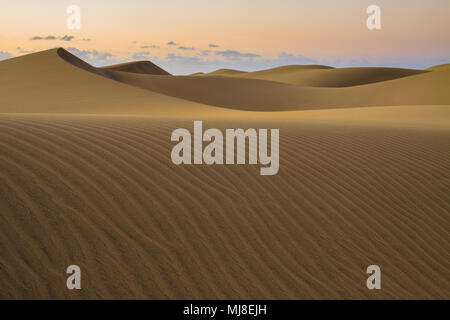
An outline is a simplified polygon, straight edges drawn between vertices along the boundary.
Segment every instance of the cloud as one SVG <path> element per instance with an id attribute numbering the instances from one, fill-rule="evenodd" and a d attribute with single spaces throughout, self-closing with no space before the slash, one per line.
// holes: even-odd
<path id="1" fill-rule="evenodd" d="M 20 47 L 15 48 L 18 50 L 20 54 L 26 54 L 33 53 L 36 51 L 31 50 L 27 50 Z"/>
<path id="2" fill-rule="evenodd" d="M 34 36 L 29 39 L 32 40 L 52 40 L 71 41 L 74 39 L 75 39 L 75 37 L 71 35 L 65 35 L 61 37 L 56 36 L 52 35 L 49 35 L 45 37 L 39 36 Z M 85 41 L 90 41 L 90 39 L 81 39 Z"/>
<path id="3" fill-rule="evenodd" d="M 60 38 L 60 40 L 65 41 L 70 41 L 74 39 L 76 37 L 72 36 L 64 35 L 64 36 Z"/>
<path id="4" fill-rule="evenodd" d="M 143 45 L 141 46 L 140 47 L 140 48 L 145 49 L 158 49 L 161 47 L 157 45 Z"/>
<path id="5" fill-rule="evenodd" d="M 11 53 L 0 51 L 0 60 L 3 60 L 8 59 L 13 57 L 13 55 Z"/>
<path id="6" fill-rule="evenodd" d="M 150 59 L 150 52 L 148 51 L 140 51 L 142 52 L 137 52 L 133 54 L 132 58 L 136 60 Z"/>
<path id="7" fill-rule="evenodd" d="M 184 50 L 193 51 L 197 49 L 192 47 L 187 47 L 181 46 L 176 49 L 180 50 Z"/>
<path id="8" fill-rule="evenodd" d="M 215 44 L 209 44 L 208 47 L 211 48 L 218 48 L 219 46 Z"/>
<path id="9" fill-rule="evenodd" d="M 119 63 L 124 62 L 124 60 L 113 56 L 113 54 L 109 52 L 103 52 L 95 50 L 80 50 L 70 46 L 67 50 L 81 59 L 95 66 L 102 66 L 110 64 L 115 64 Z"/>
<path id="10" fill-rule="evenodd" d="M 181 56 L 171 53 L 169 53 L 166 58 L 169 62 L 175 62 L 185 64 L 197 64 L 202 62 L 202 59 L 201 59 L 197 57 L 189 57 Z"/>
<path id="11" fill-rule="evenodd" d="M 304 56 L 299 54 L 300 55 L 295 55 L 284 52 L 282 52 L 277 59 L 279 63 L 283 65 L 304 64 L 311 64 L 316 63 L 319 61 Z"/>
<path id="12" fill-rule="evenodd" d="M 215 53 L 228 59 L 232 59 L 251 58 L 256 58 L 260 57 L 260 55 L 252 53 L 242 53 L 238 51 L 232 50 L 227 50 L 223 51 L 219 51 Z"/>
<path id="13" fill-rule="evenodd" d="M 179 45 L 173 41 L 171 41 L 167 43 L 167 45 L 172 46 L 174 46 Z"/>
<path id="14" fill-rule="evenodd" d="M 210 51 L 208 50 L 204 50 L 196 54 L 199 56 L 203 56 L 201 57 L 208 56 L 209 56 Z"/>

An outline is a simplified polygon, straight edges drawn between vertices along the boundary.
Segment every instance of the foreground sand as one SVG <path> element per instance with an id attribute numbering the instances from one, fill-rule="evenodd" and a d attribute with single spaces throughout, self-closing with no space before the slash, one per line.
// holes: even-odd
<path id="1" fill-rule="evenodd" d="M 233 118 L 203 121 L 206 127 L 280 127 L 280 173 L 269 178 L 260 176 L 257 166 L 174 166 L 170 160 L 170 132 L 177 127 L 192 128 L 192 119 L 177 119 L 123 116 L 0 115 L 0 218 L 2 229 L 0 236 L 0 298 L 176 298 L 231 299 L 376 298 L 450 298 L 448 246 L 450 162 L 448 150 L 450 134 L 447 128 L 370 125 L 302 120 Z M 65 288 L 65 267 L 77 263 L 83 270 L 83 290 L 71 292 Z M 367 291 L 365 268 L 372 263 L 382 267 L 382 291 Z"/>

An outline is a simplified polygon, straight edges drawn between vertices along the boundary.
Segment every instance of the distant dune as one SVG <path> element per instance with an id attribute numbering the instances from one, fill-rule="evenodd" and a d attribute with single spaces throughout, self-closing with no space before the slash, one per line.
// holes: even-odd
<path id="1" fill-rule="evenodd" d="M 139 61 L 135 62 L 131 62 L 113 65 L 102 68 L 108 70 L 113 70 L 126 72 L 146 74 L 163 75 L 169 75 L 171 74 L 154 64 L 149 61 Z"/>
<path id="2" fill-rule="evenodd" d="M 450 70 L 438 72 L 415 72 L 415 75 L 393 80 L 374 83 L 367 85 L 355 86 L 343 88 L 315 88 L 257 79 L 215 76 L 203 77 L 196 76 L 192 77 L 178 76 L 171 77 L 124 73 L 114 73 L 114 79 L 155 92 L 199 103 L 234 109 L 258 111 L 302 110 L 324 108 L 338 108 L 368 106 L 417 105 L 446 105 L 450 103 L 450 93 L 447 84 L 450 79 Z"/>
<path id="3" fill-rule="evenodd" d="M 241 75 L 241 77 L 275 81 L 303 86 L 318 87 L 345 87 L 361 85 L 396 79 L 423 73 L 427 71 L 409 69 L 389 68 L 351 68 L 329 69 L 279 69 L 254 72 Z"/>
<path id="4" fill-rule="evenodd" d="M 208 74 L 202 74 L 205 76 L 219 75 L 274 81 L 297 85 L 315 87 L 346 87 L 366 84 L 396 79 L 427 72 L 422 70 L 391 68 L 377 68 L 373 67 L 357 68 L 342 68 L 336 69 L 331 67 L 318 65 L 293 65 L 253 72 L 246 72 L 222 69 Z"/>
<path id="5" fill-rule="evenodd" d="M 320 65 L 287 65 L 289 66 L 284 66 L 253 72 L 247 72 L 238 70 L 228 69 L 221 69 L 208 73 L 201 73 L 201 75 L 206 76 L 232 76 L 239 75 L 244 76 L 249 75 L 247 76 L 255 75 L 255 79 L 259 75 L 261 76 L 267 74 L 267 75 L 280 74 L 295 72 L 302 70 L 303 71 L 308 70 L 329 69 L 333 69 L 332 67 Z M 267 80 L 272 80 L 271 78 Z"/>
<path id="6" fill-rule="evenodd" d="M 93 67 L 63 49 L 53 49 L 0 62 L 0 299 L 420 299 L 450 299 L 449 257 L 450 167 L 449 147 L 450 143 L 450 69 L 438 66 L 426 71 L 388 68 L 358 68 L 336 69 L 324 66 L 291 66 L 250 73 L 223 70 L 215 75 L 173 76 L 148 61 L 99 68 Z M 192 131 L 193 120 L 203 120 L 204 128 L 280 128 L 280 170 L 276 176 L 261 176 L 257 165 L 175 165 L 170 161 L 172 131 L 179 127 Z M 65 270 L 71 264 L 80 265 L 82 272 L 82 290 L 67 290 Z M 382 269 L 382 290 L 368 290 L 366 268 L 374 263 Z"/>
<path id="7" fill-rule="evenodd" d="M 245 74 L 246 72 L 238 70 L 228 69 L 220 69 L 210 73 L 204 74 L 202 75 L 209 76 L 230 76 L 242 74 Z"/>

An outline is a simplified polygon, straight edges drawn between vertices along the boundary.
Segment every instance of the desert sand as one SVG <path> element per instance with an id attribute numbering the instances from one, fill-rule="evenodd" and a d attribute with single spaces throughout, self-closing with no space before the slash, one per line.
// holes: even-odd
<path id="1" fill-rule="evenodd" d="M 291 66 L 251 73 L 220 70 L 213 75 L 172 76 L 150 62 L 130 63 L 101 68 L 92 67 L 60 48 L 0 61 L 0 299 L 131 299 L 450 299 L 449 227 L 450 223 L 450 69 L 440 66 L 426 70 L 379 68 L 359 68 L 339 69 L 323 66 Z M 193 120 L 203 120 L 204 126 L 220 128 L 280 128 L 280 170 L 276 176 L 260 176 L 256 166 L 175 166 L 170 159 L 171 148 L 170 133 L 177 128 L 192 128 Z M 67 290 L 65 269 L 72 264 L 80 265 L 82 272 L 82 290 Z M 382 290 L 367 290 L 365 269 L 372 264 L 380 265 L 382 272 Z"/>

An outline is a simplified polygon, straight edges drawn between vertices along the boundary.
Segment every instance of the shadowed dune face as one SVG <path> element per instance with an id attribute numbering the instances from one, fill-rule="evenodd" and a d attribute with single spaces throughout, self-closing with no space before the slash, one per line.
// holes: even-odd
<path id="1" fill-rule="evenodd" d="M 142 117 L 0 115 L 0 218 L 4 227 L 0 235 L 0 266 L 1 298 L 137 298 L 214 299 L 393 298 L 449 298 L 448 232 L 450 203 L 448 186 L 450 161 L 448 156 L 449 130 L 409 130 L 402 128 L 325 125 L 297 122 L 240 119 L 207 121 L 205 125 L 218 128 L 243 127 L 280 127 L 280 173 L 270 179 L 260 176 L 255 166 L 175 166 L 170 163 L 171 144 L 168 138 L 174 127 L 192 128 L 192 119 L 165 120 Z M 83 290 L 65 290 L 65 267 L 76 263 L 83 269 Z M 376 292 L 367 290 L 365 268 L 374 263 L 381 266 L 383 274 L 383 290 Z"/>

